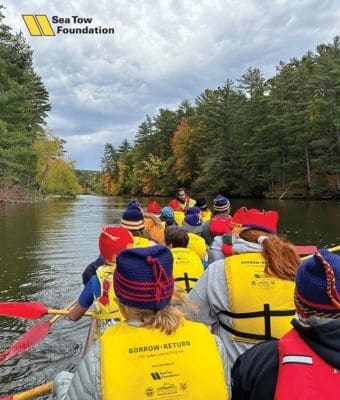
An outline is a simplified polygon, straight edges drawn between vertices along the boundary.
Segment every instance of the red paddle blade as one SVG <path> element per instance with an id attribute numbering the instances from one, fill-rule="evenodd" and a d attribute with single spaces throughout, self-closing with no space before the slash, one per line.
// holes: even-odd
<path id="1" fill-rule="evenodd" d="M 317 246 L 309 245 L 305 246 L 295 246 L 295 251 L 296 249 L 297 254 L 301 255 L 310 254 L 314 254 L 317 250 Z"/>
<path id="2" fill-rule="evenodd" d="M 7 396 L 9 397 L 0 398 L 0 400 L 12 400 L 15 398 L 12 396 Z"/>
<path id="3" fill-rule="evenodd" d="M 48 310 L 42 303 L 36 302 L 10 302 L 6 303 L 0 303 L 0 315 L 23 318 L 34 319 L 38 318 L 46 314 Z"/>
<path id="4" fill-rule="evenodd" d="M 0 363 L 4 362 L 17 355 L 22 353 L 27 350 L 31 347 L 38 343 L 48 335 L 49 328 L 50 328 L 51 323 L 49 320 L 42 323 L 39 323 L 35 325 L 29 330 L 16 342 L 9 348 L 0 354 Z"/>

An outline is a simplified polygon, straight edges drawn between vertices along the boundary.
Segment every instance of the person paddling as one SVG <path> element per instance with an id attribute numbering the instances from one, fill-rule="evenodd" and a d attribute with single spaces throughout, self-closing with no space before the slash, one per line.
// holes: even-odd
<path id="1" fill-rule="evenodd" d="M 113 282 L 118 304 L 125 320 L 106 329 L 100 340 L 96 341 L 81 362 L 74 374 L 63 372 L 57 375 L 54 381 L 54 399 L 61 400 L 136 399 L 167 399 L 184 398 L 190 400 L 213 399 L 228 400 L 223 363 L 225 351 L 219 340 L 214 337 L 205 325 L 185 320 L 182 312 L 170 303 L 174 294 L 173 259 L 169 249 L 161 244 L 146 248 L 137 248 L 124 250 L 117 256 L 117 266 L 113 276 Z M 180 302 L 180 297 L 176 296 L 176 302 Z"/>
<path id="2" fill-rule="evenodd" d="M 112 280 L 112 276 L 115 265 L 116 257 L 120 251 L 133 246 L 133 237 L 127 229 L 117 226 L 107 226 L 102 229 L 99 238 L 99 248 L 101 256 L 106 263 L 95 270 L 95 274 L 86 284 L 80 295 L 76 304 L 68 313 L 69 318 L 74 321 L 79 320 L 92 305 L 94 302 L 95 310 L 95 317 L 97 324 L 97 337 L 102 334 L 106 327 L 117 322 L 117 318 L 120 316 L 117 304 L 114 299 Z"/>

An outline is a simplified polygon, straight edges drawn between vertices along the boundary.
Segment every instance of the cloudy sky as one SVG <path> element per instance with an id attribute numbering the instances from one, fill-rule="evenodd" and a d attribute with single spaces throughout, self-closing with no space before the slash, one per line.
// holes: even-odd
<path id="1" fill-rule="evenodd" d="M 321 43 L 329 43 L 340 31 L 340 8 L 337 0 L 109 0 L 4 0 L 6 22 L 16 31 L 22 30 L 34 52 L 34 65 L 49 92 L 52 109 L 47 120 L 47 127 L 66 140 L 67 157 L 75 161 L 78 169 L 99 169 L 105 143 L 109 142 L 117 147 L 125 137 L 132 143 L 139 124 L 144 120 L 146 115 L 156 116 L 160 107 L 174 109 L 185 98 L 193 101 L 205 89 L 218 87 L 229 78 L 235 81 L 250 67 L 259 67 L 266 79 L 275 74 L 276 65 L 293 57 L 299 57 Z M 114 35 L 57 35 L 53 37 L 30 37 L 21 14 L 46 14 L 51 21 L 54 15 L 60 19 L 74 16 L 93 18 L 90 26 L 114 27 Z M 54 30 L 61 25 L 68 28 L 83 27 L 82 25 L 56 23 L 52 25 Z"/>

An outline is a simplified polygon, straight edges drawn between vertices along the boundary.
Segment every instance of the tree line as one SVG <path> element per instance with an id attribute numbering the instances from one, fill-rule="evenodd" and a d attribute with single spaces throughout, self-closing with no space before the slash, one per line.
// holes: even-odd
<path id="1" fill-rule="evenodd" d="M 299 59 L 294 57 L 288 62 L 280 62 L 273 77 L 265 80 L 259 68 L 250 68 L 235 82 L 229 79 L 216 89 L 207 89 L 194 100 L 194 105 L 185 98 L 175 110 L 161 108 L 155 117 L 147 116 L 139 126 L 132 144 L 125 138 L 116 149 L 110 142 L 105 145 L 102 166 L 103 189 L 106 194 L 161 195 L 171 195 L 177 186 L 184 186 L 194 193 L 209 194 L 223 193 L 237 197 L 277 197 L 287 195 L 308 197 L 337 196 L 340 191 L 340 40 L 337 36 L 331 43 L 318 45 L 315 52 L 309 51 Z"/>
<path id="2" fill-rule="evenodd" d="M 10 27 L 4 23 L 3 6 L 0 6 L 0 188 L 19 187 L 31 194 L 57 193 L 67 195 L 75 195 L 81 191 L 76 177 L 73 163 L 64 159 L 64 141 L 54 136 L 52 132 L 45 130 L 45 119 L 50 108 L 49 95 L 40 77 L 34 70 L 32 58 L 32 50 L 21 33 L 13 33 Z"/>

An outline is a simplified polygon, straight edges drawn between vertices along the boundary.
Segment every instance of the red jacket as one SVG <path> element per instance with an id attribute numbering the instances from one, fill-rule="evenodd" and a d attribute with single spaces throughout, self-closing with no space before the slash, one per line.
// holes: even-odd
<path id="1" fill-rule="evenodd" d="M 332 400 L 339 400 L 340 376 L 340 371 L 328 364 L 303 341 L 296 330 L 292 329 L 279 340 L 278 348 L 279 352 L 279 371 L 275 394 L 275 400 L 319 400 L 323 399 Z"/>

